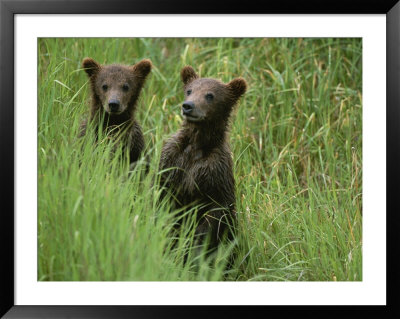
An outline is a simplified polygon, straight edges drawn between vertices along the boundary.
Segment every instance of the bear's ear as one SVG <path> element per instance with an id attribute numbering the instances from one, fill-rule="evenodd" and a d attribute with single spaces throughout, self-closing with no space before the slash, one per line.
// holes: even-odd
<path id="1" fill-rule="evenodd" d="M 181 71 L 181 77 L 182 81 L 184 84 L 185 85 L 189 84 L 189 83 L 198 78 L 198 76 L 194 70 L 191 66 L 185 66 Z"/>
<path id="2" fill-rule="evenodd" d="M 246 91 L 247 87 L 247 85 L 246 81 L 242 78 L 235 78 L 227 84 L 227 86 L 230 90 L 235 99 L 239 99 Z"/>
<path id="3" fill-rule="evenodd" d="M 149 59 L 145 59 L 140 61 L 139 62 L 132 66 L 132 71 L 139 77 L 144 79 L 150 72 L 152 68 L 152 64 L 150 60 Z"/>
<path id="4" fill-rule="evenodd" d="M 101 67 L 96 61 L 91 58 L 88 58 L 88 57 L 84 59 L 82 63 L 82 66 L 85 70 L 89 77 L 91 77 L 99 71 Z"/>

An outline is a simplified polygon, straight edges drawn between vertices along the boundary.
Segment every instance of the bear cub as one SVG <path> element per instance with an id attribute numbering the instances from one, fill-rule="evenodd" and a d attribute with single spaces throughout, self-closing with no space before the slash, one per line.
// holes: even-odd
<path id="1" fill-rule="evenodd" d="M 91 102 L 89 118 L 82 123 L 80 129 L 79 136 L 85 135 L 88 123 L 88 121 L 94 121 L 96 132 L 99 127 L 108 134 L 116 138 L 120 138 L 124 144 L 123 150 L 129 152 L 130 163 L 137 161 L 144 147 L 144 140 L 142 131 L 140 126 L 134 117 L 136 107 L 136 103 L 147 76 L 151 70 L 152 65 L 150 60 L 145 59 L 131 66 L 127 66 L 115 64 L 102 66 L 94 60 L 90 58 L 84 58 L 82 65 L 90 80 L 91 96 Z"/>
<path id="2" fill-rule="evenodd" d="M 181 71 L 181 78 L 183 82 L 185 100 L 182 105 L 181 112 L 183 119 L 182 128 L 170 138 L 163 147 L 160 160 L 160 169 L 166 171 L 161 174 L 161 183 L 174 199 L 176 208 L 188 207 L 201 204 L 197 214 L 198 224 L 195 232 L 202 242 L 206 235 L 210 235 L 209 249 L 216 248 L 225 233 L 229 239 L 233 239 L 233 228 L 235 220 L 235 183 L 233 173 L 233 163 L 227 135 L 230 113 L 241 96 L 245 93 L 247 85 L 245 79 L 237 78 L 226 84 L 218 80 L 210 78 L 200 78 L 191 66 L 186 66 Z"/>

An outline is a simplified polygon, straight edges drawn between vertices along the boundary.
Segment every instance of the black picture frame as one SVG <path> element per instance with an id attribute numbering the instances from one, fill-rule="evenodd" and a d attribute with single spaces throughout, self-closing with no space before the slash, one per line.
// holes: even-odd
<path id="1" fill-rule="evenodd" d="M 298 316 L 320 314 L 345 317 L 367 314 L 381 318 L 399 316 L 398 303 L 395 296 L 399 281 L 398 271 L 396 276 L 395 256 L 398 240 L 395 234 L 395 228 L 398 224 L 397 214 L 400 210 L 396 199 L 397 193 L 396 183 L 399 179 L 398 168 L 399 161 L 400 109 L 400 4 L 398 0 L 386 1 L 338 0 L 318 1 L 314 0 L 304 1 L 290 1 L 256 2 L 251 0 L 244 3 L 234 2 L 221 2 L 206 0 L 195 3 L 178 0 L 169 1 L 155 0 L 139 0 L 135 1 L 119 0 L 55 0 L 51 1 L 29 0 L 0 0 L 0 122 L 1 204 L 1 222 L 2 228 L 0 232 L 2 247 L 1 270 L 1 303 L 0 314 L 6 318 L 126 318 L 202 317 L 214 315 L 220 318 L 236 315 L 242 317 L 254 312 L 271 316 L 285 314 Z M 387 23 L 386 35 L 387 45 L 387 103 L 386 107 L 387 117 L 387 141 L 387 204 L 387 305 L 374 307 L 364 306 L 320 306 L 316 307 L 300 306 L 283 307 L 251 306 L 232 307 L 222 306 L 46 306 L 16 306 L 14 302 L 15 289 L 14 284 L 14 186 L 15 162 L 14 147 L 14 18 L 16 14 L 40 14 L 146 14 L 150 13 L 155 14 L 280 14 L 385 14 Z"/>

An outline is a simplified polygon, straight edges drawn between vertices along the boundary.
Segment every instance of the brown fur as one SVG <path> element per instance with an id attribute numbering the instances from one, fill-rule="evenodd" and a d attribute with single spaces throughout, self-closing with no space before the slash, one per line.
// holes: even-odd
<path id="1" fill-rule="evenodd" d="M 100 123 L 101 116 L 105 116 L 102 129 L 114 136 L 122 137 L 125 144 L 124 151 L 128 150 L 131 163 L 137 161 L 144 147 L 144 140 L 141 128 L 134 116 L 137 101 L 141 90 L 147 76 L 151 70 L 152 65 L 150 60 L 145 59 L 132 66 L 127 66 L 115 64 L 102 66 L 90 58 L 84 58 L 82 65 L 90 79 L 91 97 L 91 102 L 89 118 L 82 123 L 80 129 L 79 136 L 85 135 L 87 126 L 87 121 L 94 121 L 97 128 Z M 111 105 L 116 108 L 112 110 Z"/>
<path id="2" fill-rule="evenodd" d="M 182 111 L 184 118 L 182 128 L 166 142 L 162 150 L 160 164 L 160 169 L 177 168 L 169 170 L 162 174 L 161 181 L 173 195 L 177 207 L 189 206 L 195 204 L 200 204 L 204 206 L 199 212 L 199 225 L 196 230 L 196 234 L 211 234 L 210 248 L 215 248 L 225 232 L 232 238 L 232 224 L 235 218 L 235 185 L 233 173 L 233 163 L 227 137 L 228 122 L 231 111 L 238 100 L 246 91 L 246 83 L 244 79 L 238 78 L 226 84 L 214 79 L 204 78 L 199 78 L 191 66 L 187 66 L 181 70 L 181 77 L 184 84 L 185 98 Z M 184 103 L 190 103 L 194 106 L 189 116 L 184 114 Z M 212 98 L 205 96 L 212 94 Z"/>

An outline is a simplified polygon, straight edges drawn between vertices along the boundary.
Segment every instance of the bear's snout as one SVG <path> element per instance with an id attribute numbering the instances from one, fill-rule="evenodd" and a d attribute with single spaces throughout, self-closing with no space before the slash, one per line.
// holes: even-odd
<path id="1" fill-rule="evenodd" d="M 111 99 L 108 104 L 110 112 L 112 113 L 117 112 L 119 111 L 120 103 L 120 101 L 116 99 Z"/>
<path id="2" fill-rule="evenodd" d="M 188 115 L 193 111 L 194 107 L 194 103 L 190 101 L 186 101 L 188 102 L 184 102 L 182 106 L 182 111 L 184 115 Z"/>

